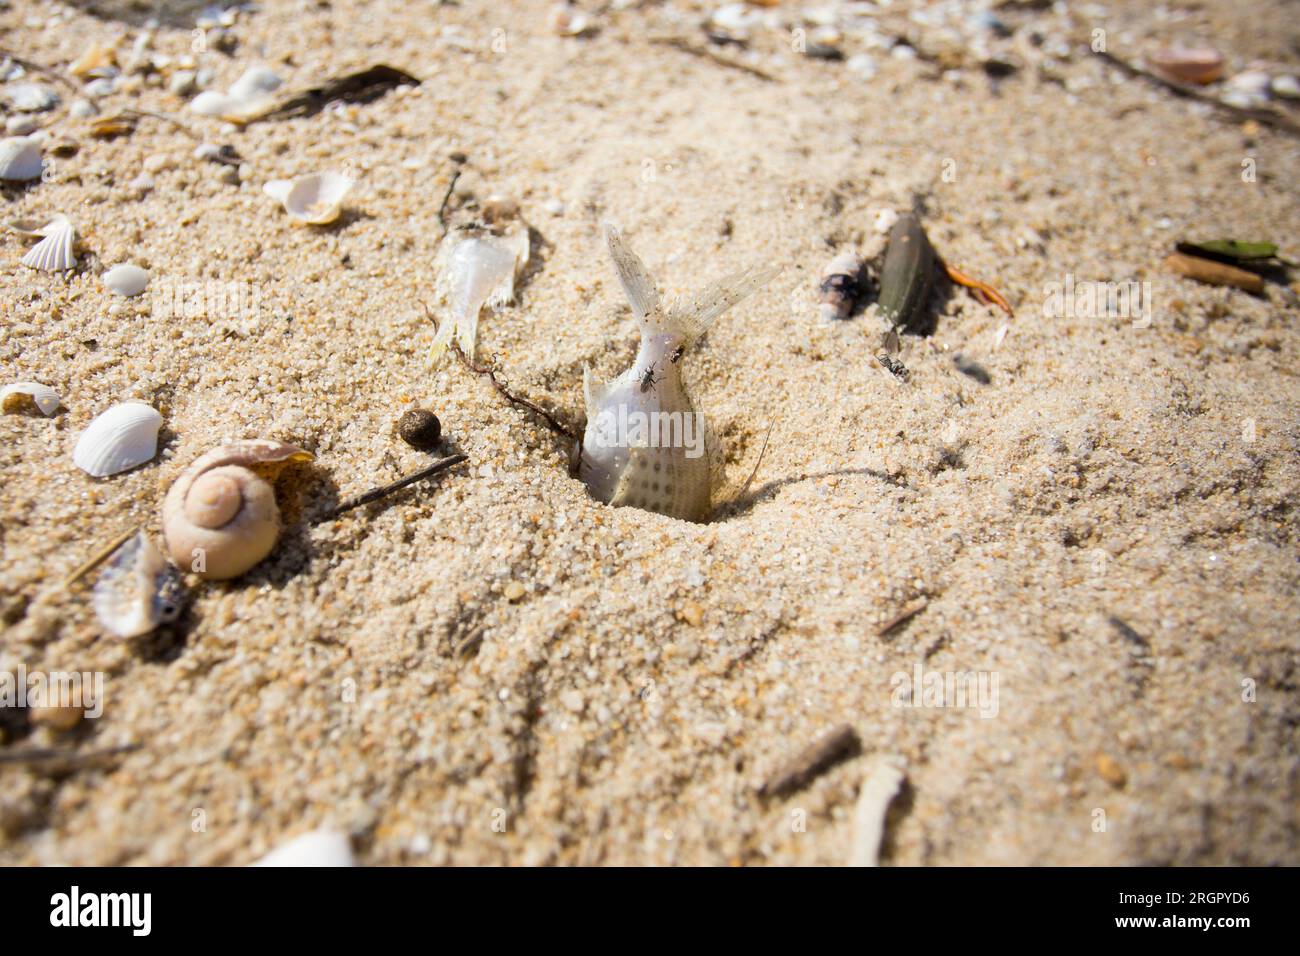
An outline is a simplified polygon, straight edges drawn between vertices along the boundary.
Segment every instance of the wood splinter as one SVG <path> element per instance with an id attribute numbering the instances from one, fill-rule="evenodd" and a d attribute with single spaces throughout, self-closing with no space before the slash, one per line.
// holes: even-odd
<path id="1" fill-rule="evenodd" d="M 345 501 L 319 519 L 316 523 L 332 520 L 353 509 L 383 498 L 416 482 L 435 475 L 468 460 L 467 455 L 459 454 L 441 460 L 426 468 L 386 485 L 372 489 Z"/>
<path id="2" fill-rule="evenodd" d="M 841 760 L 853 755 L 860 749 L 860 740 L 850 724 L 840 724 L 825 733 L 782 765 L 757 790 L 759 797 L 779 796 L 800 788 Z"/>

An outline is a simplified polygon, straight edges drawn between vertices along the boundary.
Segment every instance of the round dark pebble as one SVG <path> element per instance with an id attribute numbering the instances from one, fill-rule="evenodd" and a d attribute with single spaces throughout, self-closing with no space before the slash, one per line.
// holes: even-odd
<path id="1" fill-rule="evenodd" d="M 438 418 L 433 413 L 417 407 L 404 413 L 398 421 L 398 431 L 401 438 L 416 450 L 426 451 L 432 449 L 439 443 L 441 436 L 441 426 Z"/>

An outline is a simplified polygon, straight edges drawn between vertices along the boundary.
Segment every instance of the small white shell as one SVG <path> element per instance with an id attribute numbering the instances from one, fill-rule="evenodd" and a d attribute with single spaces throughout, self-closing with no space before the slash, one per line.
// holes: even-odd
<path id="1" fill-rule="evenodd" d="M 133 264 L 118 264 L 103 275 L 103 282 L 106 288 L 116 294 L 129 297 L 138 295 L 144 291 L 149 281 L 149 275 L 147 271 Z"/>
<path id="2" fill-rule="evenodd" d="M 124 638 L 132 638 L 148 633 L 161 625 L 175 620 L 183 608 L 185 588 L 177 570 L 168 564 L 156 546 L 144 533 L 140 532 L 115 551 L 93 589 L 92 605 L 101 624 L 111 633 Z"/>
<path id="3" fill-rule="evenodd" d="M 45 237 L 39 242 L 23 257 L 22 262 L 26 266 L 44 271 L 64 271 L 72 268 L 77 264 L 74 250 L 75 228 L 67 217 L 58 215 L 38 232 Z"/>
<path id="4" fill-rule="evenodd" d="M 303 834 L 276 848 L 251 865 L 258 867 L 350 867 L 355 865 L 350 842 L 346 835 L 337 831 L 317 830 Z"/>
<path id="5" fill-rule="evenodd" d="M 254 66 L 247 69 L 231 87 L 228 92 L 231 98 L 246 103 L 276 91 L 282 84 L 281 78 L 268 68 L 261 66 Z"/>
<path id="6" fill-rule="evenodd" d="M 281 202 L 288 214 L 297 221 L 319 225 L 333 222 L 339 215 L 343 201 L 353 184 L 347 177 L 330 172 L 300 176 L 291 180 L 274 180 L 265 184 L 264 193 Z"/>
<path id="7" fill-rule="evenodd" d="M 221 116 L 231 113 L 237 104 L 235 100 L 226 94 L 216 91 L 204 91 L 196 96 L 189 104 L 189 110 L 200 115 L 213 116 Z"/>
<path id="8" fill-rule="evenodd" d="M 27 83 L 12 87 L 8 92 L 7 96 L 13 108 L 21 112 L 38 112 L 51 109 L 59 103 L 59 97 L 55 91 L 41 84 Z"/>
<path id="9" fill-rule="evenodd" d="M 25 137 L 11 137 L 0 141 L 0 180 L 17 181 L 28 181 L 41 177 L 43 165 L 39 143 L 33 139 Z"/>
<path id="10" fill-rule="evenodd" d="M 32 382 L 19 382 L 3 387 L 0 391 L 0 406 L 6 413 L 15 410 L 22 404 L 24 399 L 30 399 L 45 416 L 54 416 L 60 405 L 60 397 L 51 387 Z"/>
<path id="11" fill-rule="evenodd" d="M 157 452 L 157 438 L 163 419 L 158 411 L 142 401 L 128 401 L 112 406 L 95 418 L 80 436 L 73 452 L 74 464 L 94 477 L 105 477 L 125 471 L 152 459 Z"/>

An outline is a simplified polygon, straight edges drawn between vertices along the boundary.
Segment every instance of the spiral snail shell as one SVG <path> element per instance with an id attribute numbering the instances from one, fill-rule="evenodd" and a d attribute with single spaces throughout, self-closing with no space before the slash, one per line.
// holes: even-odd
<path id="1" fill-rule="evenodd" d="M 265 558 L 275 546 L 282 527 L 274 489 L 274 478 L 288 463 L 312 461 L 314 456 L 300 447 L 275 441 L 256 439 L 222 445 L 201 456 L 173 483 L 162 504 L 162 525 L 171 561 L 208 579 L 229 579 L 244 573 Z"/>

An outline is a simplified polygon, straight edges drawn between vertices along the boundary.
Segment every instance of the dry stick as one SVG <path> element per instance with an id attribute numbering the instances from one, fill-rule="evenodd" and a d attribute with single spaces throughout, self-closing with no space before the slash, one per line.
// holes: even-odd
<path id="1" fill-rule="evenodd" d="M 456 168 L 451 177 L 443 197 L 438 211 L 437 218 L 442 230 L 439 241 L 446 236 L 448 229 L 445 215 L 447 206 L 453 191 L 463 169 L 463 162 L 457 161 Z"/>
<path id="2" fill-rule="evenodd" d="M 911 602 L 877 628 L 877 637 L 883 637 L 925 609 L 928 605 L 928 598 L 922 597 Z"/>
<path id="3" fill-rule="evenodd" d="M 93 553 L 91 557 L 68 576 L 63 583 L 65 589 L 70 587 L 104 561 L 123 544 L 137 533 L 138 529 L 134 527 L 117 536 Z"/>
<path id="4" fill-rule="evenodd" d="M 1252 119 L 1293 135 L 1300 135 L 1300 126 L 1287 117 L 1268 109 L 1236 106 L 1187 85 L 1175 82 L 1112 55 L 1104 51 L 1094 51 L 1096 55 L 1131 76 L 1141 78 L 1160 86 L 1181 97 L 1190 99 L 1210 105 L 1239 117 Z"/>
<path id="5" fill-rule="evenodd" d="M 99 750 L 82 752 L 66 750 L 44 749 L 34 749 L 6 752 L 0 752 L 0 764 L 11 763 L 25 763 L 49 761 L 65 759 L 81 762 L 88 762 L 95 759 L 133 752 L 142 749 L 141 744 L 128 744 Z"/>
<path id="6" fill-rule="evenodd" d="M 768 82 L 776 82 L 778 78 L 763 70 L 749 65 L 720 55 L 706 47 L 699 47 L 681 36 L 651 37 L 649 42 L 656 45 L 667 46 L 691 55 L 709 60 L 719 65 L 739 70 Z"/>
<path id="7" fill-rule="evenodd" d="M 550 429 L 570 441 L 576 441 L 579 437 L 575 430 L 561 423 L 547 411 L 535 403 L 510 393 L 508 383 L 498 378 L 496 370 L 490 367 L 477 365 L 465 355 L 459 344 L 453 340 L 450 347 L 462 363 L 476 374 L 487 376 L 496 390 L 511 404 L 528 410 L 542 418 Z M 425 304 L 426 315 L 432 320 L 432 316 Z"/>
<path id="8" fill-rule="evenodd" d="M 459 454 L 443 459 L 420 471 L 383 486 L 372 489 L 344 502 L 315 522 L 317 524 L 334 519 L 346 512 L 389 495 L 422 479 L 432 476 L 468 460 L 467 455 Z"/>
<path id="9" fill-rule="evenodd" d="M 775 423 L 774 422 L 769 425 L 768 433 L 767 432 L 756 463 L 749 477 L 738 493 L 732 499 L 730 504 L 734 505 L 739 503 L 745 496 L 757 475 L 763 459 Z"/>
<path id="10" fill-rule="evenodd" d="M 77 85 L 57 71 L 53 69 L 18 56 L 4 49 L 0 49 L 0 57 L 6 58 L 28 70 L 44 75 L 51 79 L 64 85 L 75 93 L 81 92 Z"/>
<path id="11" fill-rule="evenodd" d="M 166 114 L 158 112 L 131 108 L 127 108 L 120 111 L 124 115 L 153 118 L 169 123 L 182 132 L 192 140 L 199 141 L 201 137 L 179 120 Z"/>

